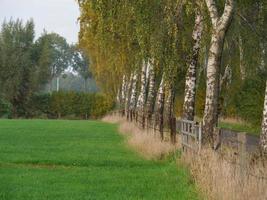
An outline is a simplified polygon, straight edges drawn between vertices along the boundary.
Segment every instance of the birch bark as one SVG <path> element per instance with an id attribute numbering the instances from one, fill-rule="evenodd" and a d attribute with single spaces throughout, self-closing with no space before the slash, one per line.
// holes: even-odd
<path id="1" fill-rule="evenodd" d="M 165 93 L 165 86 L 164 88 L 165 83 L 164 79 L 164 75 L 163 74 L 162 78 L 158 91 L 157 96 L 156 106 L 156 110 L 155 108 L 157 115 L 156 119 L 156 124 L 158 124 L 161 140 L 165 139 L 164 138 L 163 131 L 164 115 L 164 109 Z"/>
<path id="2" fill-rule="evenodd" d="M 149 84 L 148 88 L 147 105 L 146 103 L 147 110 L 147 114 L 148 120 L 151 120 L 152 115 L 154 111 L 155 100 L 156 96 L 156 91 L 155 78 L 156 80 L 155 73 L 155 67 L 153 62 L 152 64 L 149 60 L 148 64 L 149 70 Z"/>
<path id="3" fill-rule="evenodd" d="M 127 90 L 126 77 L 124 74 L 123 77 L 121 89 L 121 97 L 120 108 L 122 111 L 122 115 L 125 115 L 125 108 L 126 96 Z"/>
<path id="4" fill-rule="evenodd" d="M 136 107 L 137 97 L 137 87 L 138 75 L 136 71 L 133 76 L 132 83 L 131 93 L 130 104 L 130 111 L 135 111 Z"/>
<path id="5" fill-rule="evenodd" d="M 263 113 L 262 128 L 262 130 L 260 138 L 260 146 L 262 151 L 266 156 L 267 154 L 267 80 L 266 82 L 266 86 L 265 97 Z"/>
<path id="6" fill-rule="evenodd" d="M 126 89 L 125 106 L 125 110 L 127 119 L 129 119 L 129 110 L 130 102 L 131 94 L 131 90 L 133 78 L 133 74 L 131 74 L 128 81 L 127 80 Z"/>
<path id="7" fill-rule="evenodd" d="M 241 35 L 239 32 L 239 55 L 240 65 L 240 69 L 241 79 L 242 81 L 245 80 L 245 72 L 244 57 L 244 53 L 243 44 L 243 40 Z"/>
<path id="8" fill-rule="evenodd" d="M 214 128 L 218 122 L 218 113 L 219 93 L 220 75 L 221 57 L 223 49 L 224 41 L 226 32 L 230 24 L 233 15 L 234 7 L 234 0 L 225 0 L 225 6 L 224 11 L 221 17 L 218 16 L 218 13 L 215 0 L 205 0 L 210 16 L 212 24 L 212 30 L 211 43 L 209 53 L 209 57 L 207 67 L 206 95 L 205 107 L 203 121 L 203 143 L 210 143 L 212 146 L 214 142 Z"/>
<path id="9" fill-rule="evenodd" d="M 147 73 L 147 66 L 144 60 L 142 67 L 141 74 L 141 81 L 140 85 L 141 85 L 140 93 L 138 97 L 137 104 L 137 120 L 140 121 L 139 119 L 141 116 L 141 123 L 143 128 L 144 128 L 145 120 L 145 107 L 146 97 L 146 93 L 147 77 L 146 79 Z"/>
<path id="10" fill-rule="evenodd" d="M 203 28 L 203 18 L 201 13 L 199 9 L 196 9 L 195 24 L 193 32 L 192 37 L 194 41 L 193 52 L 189 67 L 187 71 L 185 87 L 185 93 L 183 109 L 183 118 L 189 120 L 194 120 L 195 108 L 196 85 L 196 75 L 200 45 Z"/>

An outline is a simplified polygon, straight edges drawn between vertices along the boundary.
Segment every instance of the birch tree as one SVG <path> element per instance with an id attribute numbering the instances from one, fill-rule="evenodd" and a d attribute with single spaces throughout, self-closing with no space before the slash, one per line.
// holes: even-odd
<path id="1" fill-rule="evenodd" d="M 138 75 L 137 71 L 135 71 L 133 76 L 132 85 L 131 92 L 130 105 L 129 110 L 130 108 L 131 116 L 134 110 L 135 111 L 137 100 L 137 87 Z"/>
<path id="2" fill-rule="evenodd" d="M 126 86 L 126 90 L 125 103 L 125 109 L 127 120 L 129 117 L 129 111 L 130 105 L 131 91 L 133 79 L 133 74 L 131 74 L 127 82 Z"/>
<path id="3" fill-rule="evenodd" d="M 149 60 L 148 64 L 149 72 L 149 84 L 148 88 L 147 105 L 146 103 L 147 110 L 147 114 L 148 120 L 151 120 L 152 115 L 154 110 L 154 106 L 156 93 L 156 87 L 155 80 L 156 82 L 155 66 L 153 62 L 152 64 Z"/>
<path id="4" fill-rule="evenodd" d="M 195 106 L 196 86 L 196 75 L 198 60 L 199 52 L 200 48 L 200 44 L 203 28 L 203 18 L 200 9 L 196 8 L 195 15 L 195 23 L 193 33 L 192 32 L 192 37 L 194 42 L 193 47 L 193 51 L 190 63 L 187 71 L 186 78 L 185 89 L 185 93 L 183 109 L 183 118 L 189 120 L 194 120 Z"/>
<path id="5" fill-rule="evenodd" d="M 140 91 L 137 102 L 137 106 L 136 107 L 138 116 L 141 116 L 142 120 L 142 124 L 144 124 L 145 107 L 146 97 L 146 84 L 147 80 L 146 78 L 147 70 L 147 66 L 145 62 L 143 62 L 142 67 L 141 73 L 140 84 L 141 86 Z"/>
<path id="6" fill-rule="evenodd" d="M 164 115 L 164 111 L 165 93 L 165 87 L 164 74 L 163 74 L 158 91 L 157 95 L 156 102 L 155 110 L 157 114 L 156 120 L 156 124 L 158 124 L 161 140 L 165 139 L 164 138 L 163 131 Z"/>
<path id="7" fill-rule="evenodd" d="M 206 95 L 205 102 L 205 107 L 203 121 L 203 134 L 204 132 L 203 139 L 204 143 L 208 143 L 213 144 L 213 131 L 218 122 L 218 114 L 219 92 L 219 79 L 220 75 L 221 59 L 226 31 L 228 30 L 229 25 L 230 25 L 234 10 L 234 0 L 226 0 L 224 9 L 223 13 L 220 18 L 219 15 L 215 0 L 205 0 L 209 13 L 211 21 L 212 27 L 211 43 L 210 45 L 208 62 L 207 67 Z"/>
<path id="8" fill-rule="evenodd" d="M 266 82 L 266 86 L 265 97 L 263 113 L 262 128 L 262 130 L 260 138 L 260 146 L 262 151 L 266 156 L 267 154 L 267 80 Z"/>

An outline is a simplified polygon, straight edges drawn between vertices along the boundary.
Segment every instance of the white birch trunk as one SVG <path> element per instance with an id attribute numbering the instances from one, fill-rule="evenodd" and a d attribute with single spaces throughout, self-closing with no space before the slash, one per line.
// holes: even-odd
<path id="1" fill-rule="evenodd" d="M 148 119 L 151 119 L 151 117 L 154 111 L 155 100 L 156 96 L 156 91 L 155 78 L 156 80 L 155 73 L 155 68 L 154 63 L 148 62 L 149 74 L 149 84 L 148 88 L 147 105 L 147 111 Z"/>
<path id="2" fill-rule="evenodd" d="M 194 120 L 195 108 L 196 85 L 196 75 L 200 45 L 203 28 L 203 18 L 199 10 L 200 9 L 196 9 L 195 24 L 193 32 L 192 37 L 194 41 L 193 52 L 191 60 L 187 71 L 185 87 L 185 93 L 183 109 L 183 118 L 189 120 Z"/>
<path id="3" fill-rule="evenodd" d="M 225 0 L 225 6 L 224 11 L 221 17 L 218 16 L 218 13 L 215 0 L 205 0 L 207 5 L 212 23 L 212 32 L 211 43 L 209 52 L 209 56 L 207 68 L 206 96 L 205 107 L 203 121 L 203 143 L 210 143 L 212 146 L 214 142 L 214 127 L 217 126 L 218 120 L 218 114 L 219 92 L 219 86 L 220 82 L 219 80 L 220 76 L 221 58 L 222 53 L 223 49 L 225 35 L 228 28 L 230 24 L 234 9 L 234 0 Z"/>
<path id="4" fill-rule="evenodd" d="M 265 97 L 263 113 L 262 128 L 262 130 L 260 138 L 260 146 L 262 151 L 266 156 L 267 154 L 267 80 L 266 82 L 266 86 Z"/>
<path id="5" fill-rule="evenodd" d="M 133 74 L 131 74 L 128 81 L 127 82 L 126 90 L 125 105 L 125 111 L 128 119 L 129 115 L 130 99 L 131 97 L 131 91 L 133 80 Z"/>
<path id="6" fill-rule="evenodd" d="M 230 65 L 228 64 L 225 68 L 223 76 L 220 77 L 220 91 L 223 86 L 224 85 L 228 86 L 230 84 L 232 77 L 232 71 Z"/>
<path id="7" fill-rule="evenodd" d="M 240 65 L 240 69 L 241 79 L 242 81 L 245 80 L 245 72 L 244 57 L 244 53 L 243 44 L 243 40 L 241 35 L 239 32 L 239 55 Z"/>
<path id="8" fill-rule="evenodd" d="M 121 89 L 121 97 L 120 108 L 123 110 L 125 109 L 126 95 L 127 90 L 126 77 L 124 74 L 123 77 Z M 124 113 L 125 115 L 125 111 L 123 111 L 123 115 Z"/>
<path id="9" fill-rule="evenodd" d="M 159 112 L 158 111 L 161 106 L 162 101 L 164 92 L 164 77 L 162 77 L 159 88 L 158 89 L 156 100 L 155 109 L 155 111 Z"/>
<path id="10" fill-rule="evenodd" d="M 156 121 L 156 125 L 158 125 L 160 133 L 161 138 L 163 141 L 163 130 L 164 114 L 164 109 L 165 93 L 165 88 L 164 73 L 162 77 L 162 78 L 158 91 L 156 100 L 156 104 L 155 109 L 157 114 Z"/>
<path id="11" fill-rule="evenodd" d="M 143 112 L 144 110 L 145 103 L 146 99 L 146 82 L 147 82 L 146 80 L 147 66 L 145 62 L 143 62 L 143 64 L 141 72 L 141 78 L 140 82 L 141 80 L 140 86 L 141 84 L 140 93 L 138 97 L 137 104 L 137 111 L 139 112 Z"/>
<path id="12" fill-rule="evenodd" d="M 133 111 L 134 111 L 136 107 L 137 97 L 137 87 L 138 75 L 136 71 L 133 76 L 131 93 L 130 104 L 130 110 Z"/>

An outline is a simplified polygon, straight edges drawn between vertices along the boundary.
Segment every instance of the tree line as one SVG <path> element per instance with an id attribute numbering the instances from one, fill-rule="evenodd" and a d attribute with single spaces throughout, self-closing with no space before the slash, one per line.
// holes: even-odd
<path id="1" fill-rule="evenodd" d="M 262 127 L 260 145 L 263 152 L 267 152 L 267 95 L 265 90 L 267 73 L 266 61 L 267 6 L 265 0 L 143 0 L 133 1 L 101 0 L 78 0 L 81 14 L 79 19 L 80 23 L 79 44 L 86 52 L 92 63 L 92 70 L 97 82 L 105 92 L 116 98 L 119 106 L 128 114 L 132 111 L 137 112 L 142 120 L 151 120 L 151 115 L 156 114 L 162 118 L 166 112 L 169 117 L 179 114 L 183 119 L 192 120 L 197 116 L 202 118 L 203 126 L 203 143 L 213 146 L 215 138 L 214 128 L 218 125 L 218 118 L 223 117 L 238 117 L 257 125 L 261 123 Z"/>
<path id="2" fill-rule="evenodd" d="M 92 76 L 89 67 L 89 60 L 82 50 L 75 45 L 71 44 L 68 44 L 65 38 L 56 33 L 49 33 L 44 31 L 40 37 L 35 38 L 34 20 L 29 20 L 24 23 L 19 19 L 15 20 L 11 19 L 11 20 L 3 22 L 0 32 L 0 106 L 0 111 L 5 104 L 8 104 L 11 109 L 11 115 L 14 117 L 22 117 L 27 116 L 31 106 L 31 101 L 34 95 L 35 94 L 43 90 L 45 86 L 49 86 L 49 92 L 52 92 L 52 87 L 53 79 L 58 79 L 67 71 L 75 71 L 85 80 L 85 84 Z"/>

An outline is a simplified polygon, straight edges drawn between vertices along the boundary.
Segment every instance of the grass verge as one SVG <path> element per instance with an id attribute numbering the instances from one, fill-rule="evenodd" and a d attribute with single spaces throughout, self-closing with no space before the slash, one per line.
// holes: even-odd
<path id="1" fill-rule="evenodd" d="M 147 160 L 125 145 L 125 137 L 118 133 L 118 125 L 92 121 L 36 120 L 0 120 L 0 200 L 24 200 L 32 199 L 36 200 L 51 199 L 55 200 L 112 199 L 182 199 L 199 199 L 195 186 L 190 178 L 188 171 L 184 168 L 177 168 L 177 164 L 174 160 L 166 159 L 159 161 L 153 159 Z"/>

